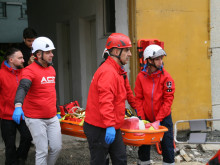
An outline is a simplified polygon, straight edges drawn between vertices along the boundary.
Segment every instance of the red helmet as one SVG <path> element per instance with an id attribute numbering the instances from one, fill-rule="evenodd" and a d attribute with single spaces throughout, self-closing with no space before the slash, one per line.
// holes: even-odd
<path id="1" fill-rule="evenodd" d="M 132 47 L 131 42 L 129 37 L 121 33 L 112 33 L 108 38 L 106 43 L 106 47 L 108 50 L 115 47 L 116 48 L 123 48 Z"/>

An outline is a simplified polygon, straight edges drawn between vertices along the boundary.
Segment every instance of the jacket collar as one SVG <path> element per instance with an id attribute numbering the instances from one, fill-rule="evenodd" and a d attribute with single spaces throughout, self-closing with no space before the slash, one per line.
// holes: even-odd
<path id="1" fill-rule="evenodd" d="M 38 61 L 39 60 L 34 59 L 34 62 L 41 66 L 42 67 L 46 68 Z M 53 64 L 53 63 L 47 66 L 48 67 L 53 65 Z"/>
<path id="2" fill-rule="evenodd" d="M 148 68 L 144 69 L 140 72 L 143 73 L 145 76 L 153 78 L 155 77 L 157 77 L 163 72 L 160 70 L 158 70 L 150 74 L 148 72 Z"/>
<path id="3" fill-rule="evenodd" d="M 106 61 L 108 63 L 112 65 L 120 75 L 123 75 L 127 73 L 124 69 L 122 65 L 121 67 L 117 62 L 116 64 L 116 61 L 109 56 Z"/>
<path id="4" fill-rule="evenodd" d="M 8 71 L 13 73 L 17 73 L 21 71 L 21 69 L 14 69 L 10 66 L 6 60 L 4 61 L 3 61 L 1 65 L 1 69 L 3 69 L 8 70 Z"/>

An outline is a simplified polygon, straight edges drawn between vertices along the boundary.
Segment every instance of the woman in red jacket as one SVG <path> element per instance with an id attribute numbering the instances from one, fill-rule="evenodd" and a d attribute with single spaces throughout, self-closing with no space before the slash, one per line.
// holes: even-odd
<path id="1" fill-rule="evenodd" d="M 153 122 L 159 120 L 160 124 L 168 128 L 168 132 L 165 133 L 163 139 L 161 143 L 163 159 L 163 164 L 166 165 L 170 164 L 174 164 L 174 157 L 173 134 L 173 124 L 171 114 L 171 107 L 173 102 L 175 89 L 174 81 L 170 75 L 163 67 L 163 57 L 167 55 L 164 50 L 160 46 L 156 45 L 149 45 L 144 51 L 144 60 L 147 60 L 147 63 L 142 71 L 138 75 L 135 84 L 136 106 L 138 114 L 143 119 Z M 150 164 L 150 145 L 144 145 L 139 147 L 138 154 L 139 158 L 138 165 L 146 165 Z"/>

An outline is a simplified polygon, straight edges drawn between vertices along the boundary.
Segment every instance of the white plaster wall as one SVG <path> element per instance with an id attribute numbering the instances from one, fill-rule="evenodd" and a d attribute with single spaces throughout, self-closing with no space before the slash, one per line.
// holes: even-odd
<path id="1" fill-rule="evenodd" d="M 129 35 L 128 22 L 128 7 L 127 0 L 115 0 L 115 7 L 116 13 L 115 11 L 116 19 L 116 32 L 121 33 L 122 33 L 128 36 Z M 124 66 L 124 67 L 127 73 L 128 77 L 129 80 L 130 76 L 130 62 L 127 62 L 129 63 Z M 126 107 L 129 107 L 129 105 L 127 101 L 126 102 Z"/>
<path id="2" fill-rule="evenodd" d="M 211 23 L 210 28 L 211 28 L 210 35 L 210 47 L 212 51 L 211 62 L 211 73 L 212 99 L 212 112 L 213 118 L 220 118 L 220 64 L 219 66 L 220 62 L 220 1 L 218 0 L 211 0 L 210 3 L 211 3 L 210 6 Z M 220 130 L 220 126 L 219 122 L 214 122 L 213 128 Z"/>
<path id="3" fill-rule="evenodd" d="M 129 35 L 128 22 L 128 7 L 127 0 L 115 0 L 115 4 L 116 14 L 115 12 L 116 18 L 116 32 L 121 33 L 122 33 L 128 36 Z M 130 75 L 130 64 L 128 63 L 129 64 L 125 65 L 125 70 L 127 71 L 128 77 L 129 79 Z"/>

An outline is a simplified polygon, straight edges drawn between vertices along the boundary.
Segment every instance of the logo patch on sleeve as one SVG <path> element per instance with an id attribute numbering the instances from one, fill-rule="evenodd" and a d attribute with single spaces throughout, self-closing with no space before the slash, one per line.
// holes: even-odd
<path id="1" fill-rule="evenodd" d="M 167 88 L 171 88 L 172 87 L 172 83 L 173 82 L 169 81 L 166 83 L 167 87 Z"/>

